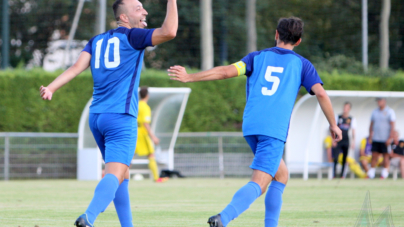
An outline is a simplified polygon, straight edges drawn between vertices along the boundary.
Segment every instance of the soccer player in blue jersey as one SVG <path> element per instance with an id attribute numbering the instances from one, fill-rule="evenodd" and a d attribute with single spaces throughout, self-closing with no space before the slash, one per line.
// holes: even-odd
<path id="1" fill-rule="evenodd" d="M 138 104 L 138 88 L 145 47 L 163 43 L 172 39 L 177 35 L 178 23 L 177 0 L 167 0 L 167 12 L 165 20 L 162 26 L 156 29 L 144 29 L 147 25 L 146 20 L 147 12 L 138 0 L 116 0 L 113 5 L 113 11 L 119 27 L 93 37 L 88 43 L 73 66 L 68 69 L 46 87 L 41 86 L 40 90 L 41 96 L 44 100 L 51 100 L 53 93 L 83 71 L 90 66 L 94 82 L 93 100 L 90 108 L 89 125 L 105 162 L 105 176 L 96 187 L 93 199 L 84 214 L 79 217 L 74 224 L 79 227 L 92 227 L 97 216 L 106 209 L 113 200 L 122 227 L 132 227 L 132 217 L 130 205 L 128 188 L 129 174 L 129 166 L 134 154 L 136 143 Z"/>
<path id="2" fill-rule="evenodd" d="M 251 166 L 253 170 L 251 181 L 236 192 L 231 202 L 220 214 L 210 217 L 208 222 L 211 227 L 224 227 L 243 212 L 248 209 L 251 204 L 268 189 L 265 200 L 265 227 L 277 226 L 282 204 L 282 195 L 288 179 L 288 170 L 282 158 L 284 147 L 287 137 L 292 110 L 300 87 L 304 86 L 309 93 L 316 96 L 321 107 L 330 125 L 329 129 L 334 140 L 339 142 L 342 137 L 341 131 L 336 124 L 334 113 L 330 100 L 322 86 L 322 82 L 313 65 L 307 60 L 294 52 L 293 49 L 300 44 L 303 31 L 303 21 L 298 18 L 292 17 L 290 18 L 283 18 L 279 20 L 275 36 L 276 42 L 276 47 L 250 53 L 240 61 L 231 65 L 216 67 L 212 69 L 192 74 L 188 74 L 183 66 L 173 66 L 168 69 L 171 79 L 183 82 L 205 81 L 226 79 L 243 75 L 247 75 L 246 96 L 247 100 L 243 120 L 243 135 L 250 146 L 255 156 Z"/>

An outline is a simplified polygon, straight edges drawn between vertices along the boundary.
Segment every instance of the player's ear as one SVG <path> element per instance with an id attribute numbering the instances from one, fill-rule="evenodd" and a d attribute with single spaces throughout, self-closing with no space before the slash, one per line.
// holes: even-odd
<path id="1" fill-rule="evenodd" d="M 120 14 L 119 19 L 120 17 L 120 21 L 127 23 L 129 22 L 129 20 L 126 14 Z"/>
<path id="2" fill-rule="evenodd" d="M 302 38 L 301 38 L 293 45 L 296 46 L 297 46 L 301 44 L 302 40 Z"/>
<path id="3" fill-rule="evenodd" d="M 276 29 L 275 38 L 275 40 L 278 40 L 279 38 L 279 33 Z"/>

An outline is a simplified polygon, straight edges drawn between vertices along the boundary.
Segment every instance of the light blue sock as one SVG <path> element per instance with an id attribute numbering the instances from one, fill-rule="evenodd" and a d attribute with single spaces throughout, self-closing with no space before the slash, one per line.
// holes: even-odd
<path id="1" fill-rule="evenodd" d="M 265 227 L 274 227 L 278 226 L 278 222 L 282 205 L 282 196 L 284 189 L 286 185 L 280 182 L 276 181 L 272 181 L 268 189 L 265 199 L 265 205 L 266 209 L 265 214 Z"/>
<path id="2" fill-rule="evenodd" d="M 230 221 L 236 218 L 242 213 L 249 208 L 249 207 L 262 193 L 260 186 L 256 183 L 254 182 L 250 182 L 244 186 L 237 191 L 229 205 L 220 213 L 221 217 L 222 225 L 227 226 Z"/>
<path id="3" fill-rule="evenodd" d="M 132 220 L 132 215 L 131 211 L 129 194 L 128 187 L 129 179 L 124 179 L 124 180 L 120 185 L 116 191 L 114 200 L 113 200 L 117 214 L 119 218 L 121 225 L 121 227 L 133 227 Z"/>
<path id="4" fill-rule="evenodd" d="M 88 221 L 92 224 L 94 224 L 94 222 L 97 217 L 101 212 L 105 210 L 114 198 L 117 190 L 119 186 L 119 182 L 116 176 L 112 174 L 106 174 L 102 180 L 100 181 L 95 190 L 94 196 L 90 204 L 85 213 L 88 217 Z"/>

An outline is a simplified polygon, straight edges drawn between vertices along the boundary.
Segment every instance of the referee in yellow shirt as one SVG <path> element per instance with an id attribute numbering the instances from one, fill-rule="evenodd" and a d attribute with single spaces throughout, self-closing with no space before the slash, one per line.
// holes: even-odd
<path id="1" fill-rule="evenodd" d="M 141 87 L 139 93 L 140 99 L 138 109 L 138 116 L 137 120 L 138 126 L 138 132 L 137 143 L 135 153 L 139 156 L 148 156 L 149 162 L 149 168 L 153 175 L 154 180 L 159 183 L 165 181 L 165 178 L 160 178 L 158 172 L 158 167 L 155 159 L 154 152 L 154 147 L 153 143 L 158 146 L 160 140 L 155 136 L 150 127 L 151 117 L 151 110 L 147 103 L 149 98 L 148 87 Z"/>

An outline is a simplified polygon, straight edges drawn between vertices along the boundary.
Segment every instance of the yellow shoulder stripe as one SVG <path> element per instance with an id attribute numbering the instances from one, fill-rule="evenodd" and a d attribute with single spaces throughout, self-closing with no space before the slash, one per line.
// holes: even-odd
<path id="1" fill-rule="evenodd" d="M 246 71 L 246 64 L 242 61 L 238 61 L 238 62 L 231 64 L 233 65 L 237 68 L 238 74 L 238 76 L 245 75 Z"/>

